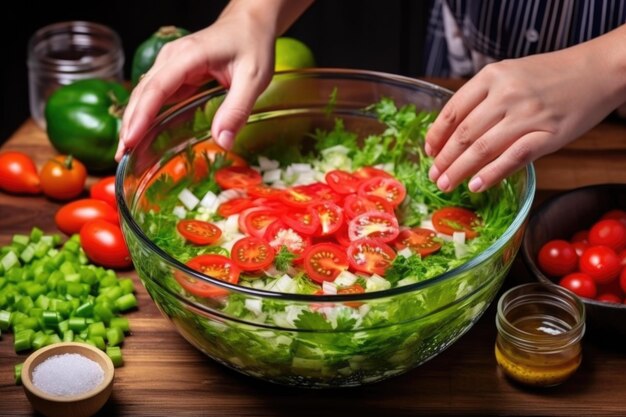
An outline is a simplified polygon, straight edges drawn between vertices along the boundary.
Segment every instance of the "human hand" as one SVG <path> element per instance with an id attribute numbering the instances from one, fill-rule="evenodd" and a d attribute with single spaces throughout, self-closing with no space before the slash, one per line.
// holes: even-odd
<path id="1" fill-rule="evenodd" d="M 594 41 L 557 52 L 498 62 L 487 66 L 461 88 L 447 103 L 427 133 L 425 150 L 428 155 L 435 157 L 429 176 L 442 191 L 450 191 L 470 176 L 469 189 L 474 192 L 484 191 L 515 171 L 543 155 L 553 152 L 573 140 L 600 121 L 625 100 L 623 82 L 619 81 L 620 66 L 611 61 L 610 42 L 601 43 Z"/>
<path id="2" fill-rule="evenodd" d="M 116 158 L 118 162 L 126 149 L 135 146 L 143 136 L 163 105 L 180 100 L 189 96 L 210 79 L 214 79 L 230 90 L 215 116 L 212 126 L 212 134 L 219 145 L 227 149 L 232 147 L 235 133 L 243 126 L 257 98 L 268 84 L 273 73 L 275 33 L 267 28 L 263 21 L 247 14 L 227 14 L 218 19 L 212 26 L 164 45 L 152 67 L 133 91 L 124 114 Z"/>

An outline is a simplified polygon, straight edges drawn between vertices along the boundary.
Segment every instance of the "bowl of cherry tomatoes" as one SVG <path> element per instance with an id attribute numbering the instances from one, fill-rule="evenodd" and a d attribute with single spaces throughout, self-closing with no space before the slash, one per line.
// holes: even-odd
<path id="1" fill-rule="evenodd" d="M 544 202 L 531 217 L 522 244 L 523 259 L 533 274 L 542 282 L 556 283 L 570 290 L 581 297 L 586 307 L 588 327 L 596 335 L 626 337 L 626 184 L 603 184 L 578 188 L 557 195 Z"/>

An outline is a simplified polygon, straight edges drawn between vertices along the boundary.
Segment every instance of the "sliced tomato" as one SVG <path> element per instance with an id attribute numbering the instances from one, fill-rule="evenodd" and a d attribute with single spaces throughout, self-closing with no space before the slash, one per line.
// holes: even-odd
<path id="1" fill-rule="evenodd" d="M 282 246 L 286 247 L 288 251 L 296 255 L 302 255 L 311 245 L 311 238 L 295 230 L 281 221 L 280 220 L 271 224 L 266 230 L 264 240 L 268 242 L 271 247 L 278 251 Z"/>
<path id="2" fill-rule="evenodd" d="M 279 219 L 281 214 L 279 211 L 268 208 L 260 210 L 255 210 L 248 214 L 244 220 L 245 224 L 246 233 L 259 238 L 263 238 L 268 227 Z"/>
<path id="3" fill-rule="evenodd" d="M 319 219 L 320 226 L 319 231 L 321 236 L 327 236 L 333 234 L 340 228 L 343 223 L 343 209 L 334 203 L 329 201 L 314 204 L 311 208 L 316 212 Z"/>
<path id="4" fill-rule="evenodd" d="M 436 234 L 434 231 L 428 229 L 416 227 L 416 228 L 402 230 L 394 242 L 394 245 L 397 250 L 401 250 L 407 247 L 416 253 L 423 257 L 436 252 L 439 251 L 442 245 L 435 240 Z"/>
<path id="5" fill-rule="evenodd" d="M 318 182 L 308 185 L 302 186 L 309 194 L 316 197 L 322 201 L 331 201 L 337 203 L 343 202 L 343 196 L 334 191 L 331 187 L 322 183 Z"/>
<path id="6" fill-rule="evenodd" d="M 326 173 L 325 178 L 326 182 L 331 188 L 334 192 L 341 194 L 352 194 L 356 193 L 361 182 L 360 179 L 347 172 L 340 170 L 333 170 Z"/>
<path id="7" fill-rule="evenodd" d="M 393 176 L 384 170 L 372 167 L 362 167 L 352 174 L 358 178 L 365 179 L 369 179 L 377 177 L 390 178 L 394 178 Z"/>
<path id="8" fill-rule="evenodd" d="M 347 249 L 348 260 L 351 267 L 356 271 L 383 276 L 386 270 L 391 264 L 397 255 L 394 250 L 386 244 L 378 240 L 369 238 L 353 241 Z"/>
<path id="9" fill-rule="evenodd" d="M 270 187 L 266 185 L 262 184 L 257 184 L 251 186 L 247 188 L 247 194 L 252 198 L 265 198 L 270 200 L 274 200 L 279 198 L 283 192 L 283 190 L 276 188 Z"/>
<path id="10" fill-rule="evenodd" d="M 317 203 L 320 199 L 310 190 L 304 186 L 297 186 L 295 187 L 287 188 L 279 198 L 279 200 L 288 206 L 296 208 L 305 208 L 313 204 Z"/>
<path id="11" fill-rule="evenodd" d="M 364 181 L 359 187 L 358 193 L 361 197 L 376 197 L 381 198 L 393 206 L 396 207 L 402 203 L 406 195 L 406 189 L 402 183 L 393 178 L 377 177 Z"/>
<path id="12" fill-rule="evenodd" d="M 375 197 L 364 197 L 354 194 L 345 197 L 343 206 L 346 217 L 350 219 L 369 211 L 376 211 L 389 213 L 393 214 L 393 207 L 383 199 Z"/>
<path id="13" fill-rule="evenodd" d="M 298 232 L 308 235 L 313 235 L 320 228 L 320 223 L 317 211 L 310 207 L 304 210 L 290 210 L 284 213 L 282 220 L 289 226 Z"/>
<path id="14" fill-rule="evenodd" d="M 241 233 L 245 234 L 249 234 L 247 227 L 246 221 L 248 216 L 252 213 L 256 211 L 267 209 L 267 207 L 261 206 L 256 206 L 246 209 L 245 209 L 241 212 L 240 213 L 238 219 L 238 226 Z"/>
<path id="15" fill-rule="evenodd" d="M 222 232 L 218 227 L 211 223 L 199 220 L 180 220 L 177 224 L 177 230 L 186 240 L 197 245 L 209 245 L 217 241 L 221 237 Z"/>
<path id="16" fill-rule="evenodd" d="M 284 211 L 290 208 L 286 207 L 284 203 L 283 203 L 279 200 L 270 199 L 266 198 L 258 198 L 254 200 L 253 201 L 253 205 L 257 207 L 263 207 L 275 209 L 279 211 Z"/>
<path id="17" fill-rule="evenodd" d="M 480 219 L 474 212 L 460 207 L 446 207 L 435 211 L 432 215 L 432 220 L 433 226 L 437 232 L 448 235 L 451 235 L 455 232 L 464 232 L 468 240 L 474 238 L 479 235 L 475 228 L 480 225 Z"/>
<path id="18" fill-rule="evenodd" d="M 217 212 L 222 217 L 226 218 L 232 215 L 240 213 L 244 210 L 254 206 L 253 201 L 248 198 L 234 198 L 223 203 L 218 207 Z"/>
<path id="19" fill-rule="evenodd" d="M 229 166 L 231 167 L 220 168 L 215 174 L 214 179 L 221 188 L 226 189 L 246 189 L 251 186 L 259 184 L 262 182 L 262 176 L 256 171 L 248 167 L 238 166 Z"/>
<path id="20" fill-rule="evenodd" d="M 348 226 L 348 232 L 350 240 L 353 241 L 365 238 L 373 238 L 381 240 L 383 242 L 389 242 L 395 240 L 399 233 L 399 227 L 397 218 L 392 214 L 370 211 L 357 216 L 351 220 Z"/>
<path id="21" fill-rule="evenodd" d="M 334 236 L 337 241 L 341 246 L 348 247 L 351 243 L 348 233 L 348 228 L 346 224 L 345 223 L 335 232 Z"/>
<path id="22" fill-rule="evenodd" d="M 358 284 L 351 285 L 353 286 L 338 289 L 337 294 L 341 295 L 348 294 L 360 294 L 365 293 L 365 288 Z M 365 303 L 355 301 L 353 302 L 345 302 L 344 305 L 353 308 L 358 308 Z"/>
<path id="23" fill-rule="evenodd" d="M 331 243 L 320 243 L 310 247 L 304 254 L 304 267 L 307 274 L 311 279 L 319 283 L 326 281 L 334 281 L 341 272 L 348 269 L 348 260 L 344 248 Z"/>
<path id="24" fill-rule="evenodd" d="M 275 251 L 265 240 L 255 237 L 246 237 L 237 241 L 233 246 L 231 253 L 231 257 L 238 267 L 245 271 L 254 271 L 261 270 L 269 266 L 273 261 L 275 257 Z"/>
<path id="25" fill-rule="evenodd" d="M 195 257 L 186 263 L 190 268 L 210 277 L 233 284 L 237 284 L 239 280 L 240 270 L 231 259 L 221 255 L 213 254 L 206 254 Z M 185 290 L 194 295 L 200 297 L 218 297 L 228 295 L 228 290 L 218 287 L 207 282 L 202 281 L 178 271 L 173 276 Z"/>

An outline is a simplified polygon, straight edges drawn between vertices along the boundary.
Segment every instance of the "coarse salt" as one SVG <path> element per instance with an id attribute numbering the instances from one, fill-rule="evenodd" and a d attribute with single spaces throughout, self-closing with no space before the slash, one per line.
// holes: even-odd
<path id="1" fill-rule="evenodd" d="M 67 353 L 60 355 L 55 355 L 50 357 L 35 367 L 32 377 L 33 384 L 39 389 L 49 394 L 59 396 L 73 396 L 82 394 L 95 388 L 103 382 L 104 378 L 104 372 L 101 366 L 96 362 L 82 355 L 74 353 Z"/>

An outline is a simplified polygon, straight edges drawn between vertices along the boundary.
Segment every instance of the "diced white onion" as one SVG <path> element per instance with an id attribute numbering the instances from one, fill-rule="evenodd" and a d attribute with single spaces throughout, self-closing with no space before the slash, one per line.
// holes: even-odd
<path id="1" fill-rule="evenodd" d="M 186 216 L 187 211 L 186 210 L 183 206 L 177 206 L 173 209 L 172 213 L 177 217 L 181 219 L 184 219 Z"/>
<path id="2" fill-rule="evenodd" d="M 230 252 L 232 252 L 232 248 L 237 241 L 245 237 L 244 235 L 239 233 L 235 233 L 230 236 L 230 239 L 219 245 L 224 248 Z"/>
<path id="3" fill-rule="evenodd" d="M 246 309 L 247 309 L 256 315 L 258 315 L 262 313 L 262 300 L 260 299 L 246 299 L 245 301 L 245 305 Z"/>
<path id="4" fill-rule="evenodd" d="M 353 285 L 356 281 L 358 277 L 354 274 L 346 270 L 342 270 L 333 283 L 340 287 L 349 287 Z"/>
<path id="5" fill-rule="evenodd" d="M 208 191 L 200 201 L 199 205 L 203 208 L 208 208 L 212 207 L 217 199 L 217 195 L 211 191 Z"/>
<path id="6" fill-rule="evenodd" d="M 376 274 L 374 274 L 366 280 L 366 291 L 369 292 L 385 290 L 391 288 L 391 283 L 385 279 Z"/>
<path id="7" fill-rule="evenodd" d="M 189 190 L 185 188 L 178 194 L 178 198 L 188 210 L 193 210 L 198 204 L 200 200 Z"/>
<path id="8" fill-rule="evenodd" d="M 337 293 L 337 286 L 335 283 L 328 281 L 324 281 L 322 285 L 322 289 L 324 294 L 329 295 L 336 295 Z"/>
<path id="9" fill-rule="evenodd" d="M 223 191 L 217 196 L 217 201 L 220 205 L 221 204 L 230 200 L 236 198 L 243 196 L 244 193 L 242 191 L 235 189 L 228 189 Z"/>
<path id="10" fill-rule="evenodd" d="M 239 230 L 238 225 L 239 214 L 235 214 L 230 216 L 224 221 L 224 225 L 223 230 L 226 234 L 232 235 L 237 234 Z"/>
<path id="11" fill-rule="evenodd" d="M 431 220 L 422 220 L 419 227 L 431 230 L 434 230 L 434 228 L 433 224 Z"/>
<path id="12" fill-rule="evenodd" d="M 278 292 L 291 293 L 295 292 L 296 288 L 295 282 L 293 280 L 288 274 L 284 274 L 277 280 L 274 286 L 274 290 Z"/>
<path id="13" fill-rule="evenodd" d="M 333 153 L 339 153 L 345 155 L 347 155 L 350 151 L 351 150 L 342 145 L 337 145 L 323 150 L 319 152 L 324 156 Z"/>
<path id="14" fill-rule="evenodd" d="M 406 258 L 412 257 L 413 253 L 409 247 L 406 247 L 398 251 L 397 255 Z"/>
<path id="15" fill-rule="evenodd" d="M 273 170 L 279 168 L 280 165 L 278 161 L 274 160 L 272 160 L 264 156 L 260 155 L 258 157 L 258 161 L 260 169 L 263 171 Z"/>
<path id="16" fill-rule="evenodd" d="M 294 172 L 299 173 L 303 173 L 312 171 L 312 167 L 311 164 L 307 163 L 294 163 L 290 165 L 290 166 Z"/>
<path id="17" fill-rule="evenodd" d="M 454 247 L 455 251 L 455 255 L 456 259 L 464 257 L 467 254 L 469 249 L 468 245 L 455 243 Z"/>
<path id="18" fill-rule="evenodd" d="M 453 232 L 452 239 L 453 242 L 457 244 L 464 244 L 466 239 L 466 235 L 465 232 Z"/>
<path id="19" fill-rule="evenodd" d="M 452 236 L 441 233 L 437 233 L 437 237 L 443 240 L 448 242 L 452 242 Z"/>
<path id="20" fill-rule="evenodd" d="M 274 169 L 266 171 L 263 175 L 263 182 L 267 183 L 271 183 L 276 182 L 281 180 L 281 175 L 282 171 L 279 169 Z"/>

